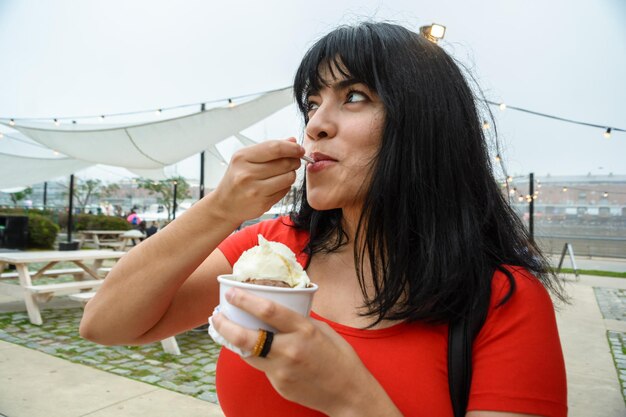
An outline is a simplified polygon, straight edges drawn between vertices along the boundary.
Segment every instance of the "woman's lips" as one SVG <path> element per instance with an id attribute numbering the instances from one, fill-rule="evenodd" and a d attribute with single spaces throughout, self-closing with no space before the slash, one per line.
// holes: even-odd
<path id="1" fill-rule="evenodd" d="M 310 156 L 314 159 L 315 163 L 309 163 L 306 168 L 308 173 L 314 173 L 319 172 L 337 163 L 337 160 L 325 154 L 318 152 L 313 152 Z"/>

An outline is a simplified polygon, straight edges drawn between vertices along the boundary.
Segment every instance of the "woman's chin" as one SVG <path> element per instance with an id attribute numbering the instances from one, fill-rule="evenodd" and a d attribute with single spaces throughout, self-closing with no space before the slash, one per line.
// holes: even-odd
<path id="1" fill-rule="evenodd" d="M 307 201 L 310 207 L 318 211 L 330 210 L 333 209 L 337 208 L 337 204 L 332 204 L 330 201 L 322 199 L 311 198 L 311 196 L 307 196 Z"/>

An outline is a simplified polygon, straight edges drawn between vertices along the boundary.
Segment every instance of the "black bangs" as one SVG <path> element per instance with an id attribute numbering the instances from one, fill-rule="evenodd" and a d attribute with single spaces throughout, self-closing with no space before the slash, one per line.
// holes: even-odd
<path id="1" fill-rule="evenodd" d="M 307 123 L 308 96 L 328 85 L 329 80 L 322 76 L 322 74 L 330 74 L 331 78 L 350 78 L 365 84 L 373 91 L 377 91 L 377 66 L 375 48 L 381 43 L 375 40 L 375 36 L 366 23 L 355 27 L 344 26 L 332 32 L 319 41 L 307 52 L 298 69 L 294 81 L 294 93 L 297 104 Z"/>

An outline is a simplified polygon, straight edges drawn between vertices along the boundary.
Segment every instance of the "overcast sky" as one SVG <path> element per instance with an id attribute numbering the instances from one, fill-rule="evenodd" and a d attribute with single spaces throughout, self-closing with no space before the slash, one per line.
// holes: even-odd
<path id="1" fill-rule="evenodd" d="M 559 116 L 609 126 L 626 128 L 626 0 L 527 1 L 519 0 L 455 1 L 293 1 L 68 1 L 0 0 L 0 117 L 48 118 L 106 114 L 151 109 L 226 98 L 289 86 L 301 57 L 315 40 L 339 24 L 366 19 L 395 21 L 415 30 L 436 21 L 448 27 L 442 46 L 472 70 L 488 99 Z M 578 126 L 494 107 L 507 166 L 511 174 L 609 174 L 626 174 L 626 133 L 614 132 L 610 140 L 603 137 L 601 129 Z M 292 106 L 246 132 L 256 141 L 300 135 L 301 123 Z M 98 168 L 82 174 L 116 180 L 127 174 L 125 170 Z M 184 176 L 198 177 L 197 157 L 193 157 L 176 168 Z M 0 152 L 37 150 L 4 138 L 0 140 Z"/>

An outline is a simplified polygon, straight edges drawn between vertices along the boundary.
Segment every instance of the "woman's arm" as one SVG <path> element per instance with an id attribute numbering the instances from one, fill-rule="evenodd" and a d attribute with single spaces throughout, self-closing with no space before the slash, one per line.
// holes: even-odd
<path id="1" fill-rule="evenodd" d="M 291 139 L 286 141 L 272 141 L 242 149 L 235 154 L 223 179 L 217 189 L 198 202 L 183 215 L 156 234 L 133 249 L 116 264 L 95 296 L 86 306 L 79 332 L 83 337 L 101 344 L 141 344 L 160 339 L 205 322 L 218 300 L 216 275 L 232 271 L 223 254 L 214 248 L 245 220 L 260 216 L 288 192 L 295 179 L 295 171 L 300 165 L 299 158 L 305 151 Z"/>

